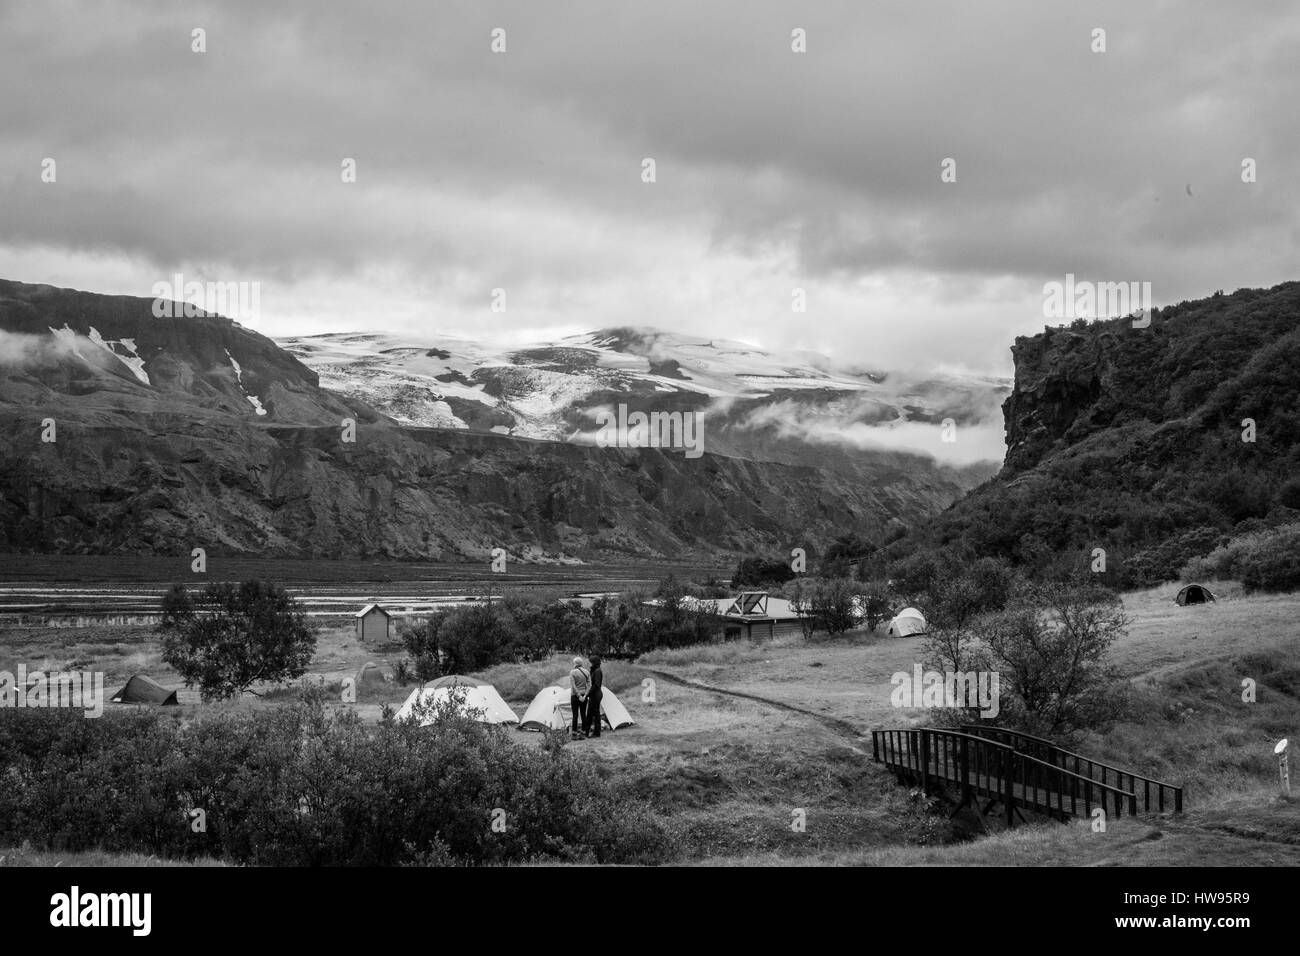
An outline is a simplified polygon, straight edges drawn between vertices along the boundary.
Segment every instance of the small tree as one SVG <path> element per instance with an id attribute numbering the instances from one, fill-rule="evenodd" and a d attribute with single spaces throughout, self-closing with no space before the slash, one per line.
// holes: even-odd
<path id="1" fill-rule="evenodd" d="M 858 624 L 857 587 L 853 581 L 845 579 L 831 579 L 815 582 L 812 586 L 812 607 L 817 626 L 832 635 L 843 633 Z"/>
<path id="2" fill-rule="evenodd" d="M 1014 575 L 1004 564 L 992 558 L 982 558 L 960 567 L 954 562 L 938 569 L 929 587 L 925 604 L 929 634 L 926 644 L 927 666 L 958 672 L 982 669 L 985 665 L 985 655 L 978 645 L 978 620 L 1003 608 L 1015 583 Z"/>
<path id="3" fill-rule="evenodd" d="M 401 627 L 400 636 L 412 660 L 415 679 L 423 684 L 437 678 L 441 673 L 442 656 L 440 652 L 439 633 L 443 622 L 447 616 L 445 612 L 435 614 L 427 620 L 411 625 Z"/>
<path id="4" fill-rule="evenodd" d="M 788 584 L 785 591 L 788 596 L 790 608 L 798 617 L 803 636 L 807 640 L 811 638 L 816 629 L 817 624 L 814 612 L 812 596 L 816 584 L 812 581 L 800 578 Z"/>
<path id="5" fill-rule="evenodd" d="M 517 631 L 513 620 L 493 603 L 460 607 L 450 611 L 442 621 L 438 639 L 445 673 L 466 673 L 506 661 L 516 661 Z"/>
<path id="6" fill-rule="evenodd" d="M 1022 587 L 1002 612 L 992 615 L 973 626 L 991 655 L 991 663 L 1000 673 L 1002 687 L 1011 699 L 1001 708 L 1010 722 L 1033 734 L 1064 734 L 1103 723 L 1115 715 L 1119 704 L 1119 682 L 1106 660 L 1110 645 L 1127 630 L 1128 620 L 1118 597 L 1112 592 L 1084 581 L 1038 583 Z"/>
<path id="7" fill-rule="evenodd" d="M 298 604 L 287 592 L 267 582 L 252 580 L 239 584 L 225 582 L 210 584 L 193 598 L 183 585 L 174 585 L 162 601 L 163 660 L 179 672 L 187 686 L 199 685 L 202 700 L 225 699 L 240 695 L 258 681 L 284 681 L 302 676 L 316 649 L 316 635 Z"/>
<path id="8" fill-rule="evenodd" d="M 889 620 L 892 615 L 892 596 L 886 585 L 878 582 L 870 582 L 860 587 L 858 598 L 863 622 L 869 630 L 873 631 L 881 624 Z"/>
<path id="9" fill-rule="evenodd" d="M 978 587 L 970 577 L 963 573 L 952 577 L 936 580 L 930 587 L 927 613 L 928 636 L 925 643 L 926 665 L 935 669 L 962 672 L 979 669 L 982 657 L 978 648 L 976 618 L 985 610 Z"/>

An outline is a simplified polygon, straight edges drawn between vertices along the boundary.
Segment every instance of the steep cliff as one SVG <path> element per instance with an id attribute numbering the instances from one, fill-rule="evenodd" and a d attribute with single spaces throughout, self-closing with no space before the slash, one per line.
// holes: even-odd
<path id="1" fill-rule="evenodd" d="M 1226 534 L 1300 519 L 1300 325 L 1300 283 L 1291 282 L 1266 290 L 1245 290 L 1154 310 L 1149 327 L 1133 328 L 1130 319 L 1082 323 L 1015 340 L 1015 384 L 1003 406 L 1008 450 L 1001 473 L 913 532 L 891 550 L 894 557 L 922 553 L 1004 557 L 1015 563 L 1040 564 L 1047 554 L 1082 564 L 1096 547 L 1104 549 L 1119 584 L 1145 583 L 1175 574 L 1185 560 L 1212 549 Z"/>

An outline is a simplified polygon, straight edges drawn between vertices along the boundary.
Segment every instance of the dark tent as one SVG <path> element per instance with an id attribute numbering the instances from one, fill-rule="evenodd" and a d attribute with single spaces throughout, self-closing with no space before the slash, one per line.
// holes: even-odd
<path id="1" fill-rule="evenodd" d="M 1197 583 L 1183 587 L 1177 594 L 1176 603 L 1181 606 L 1191 604 L 1199 604 L 1212 602 L 1216 600 L 1209 590 Z"/>
<path id="2" fill-rule="evenodd" d="M 178 705 L 177 691 L 169 691 L 145 675 L 137 674 L 130 678 L 125 686 L 109 700 L 114 703 L 172 705 Z"/>
<path id="3" fill-rule="evenodd" d="M 381 684 L 385 683 L 386 679 L 384 672 L 378 665 L 373 662 L 366 662 L 358 672 L 355 681 L 357 686 L 361 686 L 369 684 Z"/>

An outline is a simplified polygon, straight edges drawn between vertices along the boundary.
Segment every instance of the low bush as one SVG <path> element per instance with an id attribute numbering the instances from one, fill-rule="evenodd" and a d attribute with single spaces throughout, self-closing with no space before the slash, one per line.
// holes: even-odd
<path id="1" fill-rule="evenodd" d="M 543 661 L 559 651 L 576 651 L 608 657 L 630 658 L 654 649 L 689 646 L 715 640 L 722 632 L 722 621 L 713 602 L 692 597 L 685 586 L 664 581 L 653 604 L 633 593 L 613 597 L 601 596 L 588 609 L 575 602 L 541 601 L 526 597 L 512 597 L 496 604 L 457 608 L 412 625 L 402 626 L 401 637 L 412 661 L 414 678 L 424 682 L 446 674 L 465 674 L 502 664 L 526 664 Z"/>
<path id="2" fill-rule="evenodd" d="M 1239 579 L 1247 590 L 1282 591 L 1300 587 L 1300 524 L 1293 523 L 1236 536 L 1204 557 L 1188 562 L 1183 569 L 1183 577 L 1188 580 L 1205 579 Z"/>
<path id="3" fill-rule="evenodd" d="M 418 865 L 426 863 L 502 863 L 545 859 L 608 863 L 659 863 L 674 854 L 673 839 L 643 805 L 558 748 L 521 747 L 500 728 L 468 720 L 447 707 L 428 728 L 404 722 L 365 725 L 350 711 L 325 710 L 318 691 L 297 703 L 267 711 L 209 713 L 187 724 L 149 712 L 90 719 L 60 711 L 9 710 L 0 715 L 0 845 L 30 842 L 39 848 L 66 851 L 146 852 L 171 857 L 211 857 L 255 865 Z"/>

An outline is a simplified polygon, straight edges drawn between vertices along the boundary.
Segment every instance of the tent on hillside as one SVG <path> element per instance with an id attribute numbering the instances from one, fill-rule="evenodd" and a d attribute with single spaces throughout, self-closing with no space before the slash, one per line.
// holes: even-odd
<path id="1" fill-rule="evenodd" d="M 571 727 L 572 715 L 570 700 L 571 692 L 569 688 L 560 686 L 548 686 L 540 691 L 530 704 L 519 726 L 520 730 L 540 731 L 547 729 L 563 730 Z M 604 725 L 611 731 L 634 725 L 629 713 L 612 691 L 606 689 L 602 692 L 601 713 Z"/>
<path id="2" fill-rule="evenodd" d="M 888 634 L 892 637 L 903 637 L 927 634 L 928 626 L 926 620 L 920 611 L 912 607 L 907 607 L 898 613 L 889 623 Z"/>
<path id="3" fill-rule="evenodd" d="M 110 698 L 110 702 L 128 704 L 153 704 L 167 706 L 178 705 L 177 690 L 168 690 L 144 674 L 135 674 L 130 678 L 125 686 Z"/>
<path id="4" fill-rule="evenodd" d="M 1182 588 L 1177 594 L 1176 603 L 1181 606 L 1192 604 L 1215 602 L 1215 598 L 1207 588 L 1198 584 L 1192 584 Z"/>
<path id="5" fill-rule="evenodd" d="M 496 724 L 519 723 L 518 718 L 492 685 L 455 675 L 449 675 L 432 682 L 424 687 L 414 689 L 397 713 L 396 719 L 401 720 L 413 715 L 418 703 L 433 708 L 442 702 L 452 699 L 453 691 L 458 689 L 464 698 L 462 706 L 463 712 L 474 710 L 479 711 L 477 719 L 483 722 Z M 421 726 L 427 726 L 433 721 L 427 717 L 421 720 Z"/>
<path id="6" fill-rule="evenodd" d="M 386 677 L 381 667 L 373 662 L 368 662 L 359 669 L 356 676 L 355 682 L 358 687 L 368 684 L 381 684 L 386 682 Z"/>

